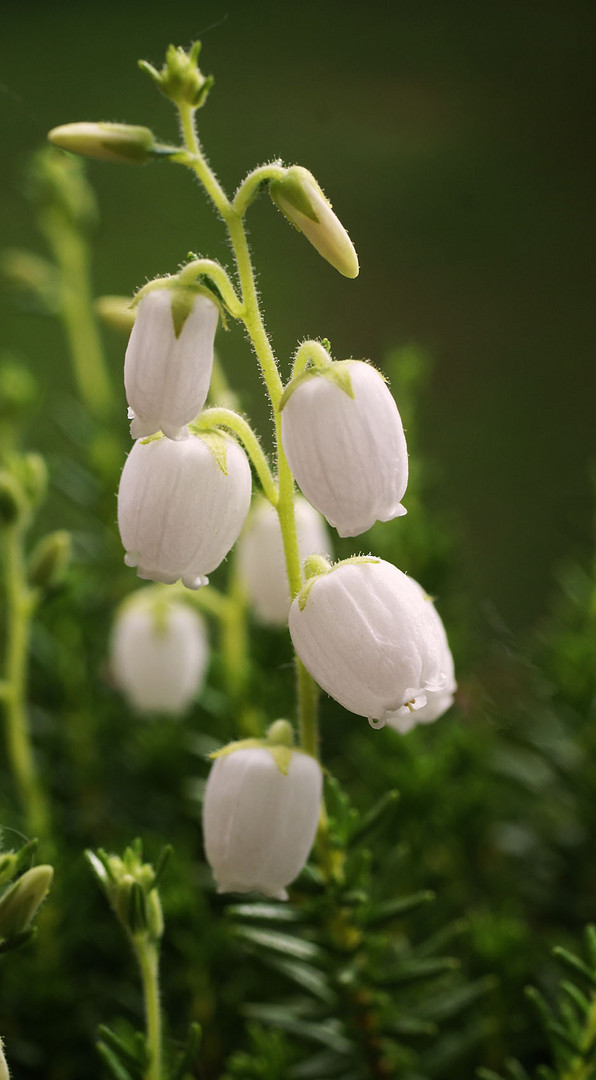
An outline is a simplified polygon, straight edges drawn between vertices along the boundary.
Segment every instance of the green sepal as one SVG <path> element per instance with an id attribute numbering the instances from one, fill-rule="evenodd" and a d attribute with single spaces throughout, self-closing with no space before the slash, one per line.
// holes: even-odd
<path id="1" fill-rule="evenodd" d="M 207 432 L 203 431 L 198 432 L 190 425 L 190 429 L 195 435 L 203 440 L 214 457 L 223 474 L 227 476 L 227 437 L 218 431 L 211 431 Z"/>
<path id="2" fill-rule="evenodd" d="M 297 596 L 300 611 L 304 610 L 309 596 L 313 586 L 321 577 L 333 572 L 335 570 L 344 565 L 355 564 L 378 563 L 380 558 L 372 556 L 354 556 L 347 559 L 337 562 L 322 573 L 314 575 L 307 580 Z"/>
<path id="3" fill-rule="evenodd" d="M 293 731 L 292 726 L 287 720 L 277 720 L 269 728 L 266 738 L 251 738 L 235 741 L 210 754 L 211 760 L 226 756 L 238 750 L 245 749 L 266 749 L 271 755 L 281 773 L 287 776 L 293 754 L 303 752 L 294 748 L 293 741 Z"/>
<path id="4" fill-rule="evenodd" d="M 329 379 L 351 398 L 355 400 L 355 394 L 353 388 L 348 366 L 355 361 L 349 359 L 344 361 L 334 361 L 327 367 L 322 368 L 315 366 L 308 367 L 290 380 L 283 392 L 280 402 L 279 408 L 281 412 L 298 386 L 315 377 L 323 377 Z"/>
<path id="5" fill-rule="evenodd" d="M 287 169 L 286 175 L 282 178 L 270 181 L 270 195 L 275 204 L 296 228 L 298 227 L 283 204 L 283 200 L 287 201 L 295 210 L 315 223 L 319 223 L 319 217 L 309 197 L 308 184 L 318 187 L 314 178 L 308 171 L 299 166 L 293 166 Z"/>
<path id="6" fill-rule="evenodd" d="M 173 326 L 176 339 L 179 338 L 185 323 L 193 308 L 197 295 L 197 291 L 191 287 L 182 287 L 173 285 L 171 288 L 171 310 Z"/>

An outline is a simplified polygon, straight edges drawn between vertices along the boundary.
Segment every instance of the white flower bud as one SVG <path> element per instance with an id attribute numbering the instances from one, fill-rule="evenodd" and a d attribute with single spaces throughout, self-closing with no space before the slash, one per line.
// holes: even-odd
<path id="1" fill-rule="evenodd" d="M 310 579 L 290 608 L 289 629 L 297 655 L 318 684 L 348 710 L 384 724 L 392 714 L 403 707 L 417 709 L 426 704 L 428 691 L 438 692 L 447 688 L 450 674 L 446 668 L 442 628 L 431 601 L 414 581 L 387 561 L 357 561 L 341 563 L 327 573 Z"/>
<path id="2" fill-rule="evenodd" d="M 180 578 L 188 588 L 197 588 L 207 583 L 207 575 L 221 563 L 237 539 L 248 512 L 251 494 L 251 474 L 246 454 L 233 439 L 220 434 L 210 433 L 175 442 L 164 438 L 134 444 L 123 469 L 118 495 L 118 520 L 127 566 L 136 566 L 139 577 L 171 584 Z"/>
<path id="3" fill-rule="evenodd" d="M 3 1050 L 3 1042 L 0 1038 L 0 1080 L 9 1080 L 9 1072 L 8 1067 L 5 1056 Z"/>
<path id="4" fill-rule="evenodd" d="M 252 510 L 238 544 L 238 553 L 240 574 L 252 608 L 261 622 L 274 626 L 286 625 L 291 602 L 280 524 L 276 509 L 265 499 L 259 498 Z M 331 551 L 330 538 L 321 515 L 303 497 L 298 496 L 295 501 L 296 528 L 301 562 L 309 555 L 316 553 L 329 555 Z"/>
<path id="5" fill-rule="evenodd" d="M 322 772 L 315 759 L 300 751 L 292 751 L 287 773 L 282 772 L 272 753 L 264 745 L 245 748 L 240 748 L 218 757 L 213 766 L 206 785 L 203 814 L 205 851 L 220 892 L 259 892 L 278 899 L 287 899 L 286 887 L 296 878 L 306 863 L 316 832 L 320 810 L 322 787 Z"/>
<path id="6" fill-rule="evenodd" d="M 178 716 L 186 711 L 202 686 L 209 657 L 209 645 L 204 621 L 199 614 L 183 603 L 175 602 L 163 597 L 157 599 L 146 596 L 142 591 L 125 602 L 118 613 L 112 632 L 110 655 L 110 668 L 116 683 L 136 710 L 143 713 L 160 712 Z"/>
<path id="7" fill-rule="evenodd" d="M 304 234 L 316 250 L 335 268 L 343 275 L 349 278 L 355 278 L 359 272 L 358 258 L 353 244 L 346 230 L 337 217 L 315 178 L 307 169 L 301 166 L 292 166 L 286 170 L 283 176 L 270 182 L 269 189 L 272 200 L 296 228 Z"/>
<path id="8" fill-rule="evenodd" d="M 168 438 L 177 439 L 187 435 L 186 425 L 197 416 L 204 406 L 208 394 L 213 364 L 213 345 L 218 319 L 218 306 L 207 297 L 182 287 L 153 289 L 141 298 L 127 349 L 124 368 L 124 379 L 131 420 L 131 435 L 135 438 L 147 436 L 161 430 Z"/>
<path id="9" fill-rule="evenodd" d="M 453 704 L 455 692 L 457 688 L 455 677 L 454 664 L 452 655 L 443 623 L 432 602 L 430 606 L 437 630 L 440 636 L 442 654 L 441 667 L 447 677 L 447 684 L 442 690 L 426 690 L 426 703 L 418 709 L 412 710 L 405 706 L 387 716 L 387 724 L 402 734 L 408 733 L 411 729 L 419 724 L 427 724 L 433 722 L 445 713 Z M 422 588 L 418 586 L 424 599 L 428 601 L 430 599 Z"/>
<path id="10" fill-rule="evenodd" d="M 407 487 L 408 473 L 407 447 L 401 419 L 395 402 L 383 378 L 375 368 L 363 361 L 345 361 L 298 380 L 288 396 L 282 411 L 282 443 L 291 469 L 304 495 L 327 519 L 343 537 L 358 535 L 372 526 L 376 520 L 386 521 L 406 513 L 401 501 Z M 345 373 L 350 377 L 346 390 Z"/>

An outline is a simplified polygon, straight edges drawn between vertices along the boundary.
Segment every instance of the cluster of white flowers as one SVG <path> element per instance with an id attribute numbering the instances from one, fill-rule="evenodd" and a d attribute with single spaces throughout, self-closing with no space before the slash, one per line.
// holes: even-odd
<path id="1" fill-rule="evenodd" d="M 387 521 L 407 513 L 402 504 L 408 481 L 407 446 L 400 415 L 383 376 L 369 363 L 352 360 L 340 362 L 324 359 L 306 364 L 291 378 L 281 401 L 281 436 L 286 459 L 303 493 L 295 502 L 297 541 L 307 580 L 298 595 L 291 599 L 279 519 L 272 503 L 258 497 L 239 544 L 239 566 L 248 602 L 262 624 L 288 625 L 296 654 L 320 687 L 348 709 L 379 727 L 389 724 L 401 733 L 436 719 L 451 705 L 456 688 L 453 661 L 441 620 L 424 588 L 390 563 L 367 555 L 330 564 L 331 541 L 322 517 L 344 537 L 360 535 L 376 521 Z M 179 581 L 192 590 L 204 585 L 241 535 L 251 501 L 251 472 L 246 454 L 235 439 L 223 432 L 188 426 L 204 408 L 211 377 L 218 308 L 206 295 L 173 283 L 151 289 L 141 299 L 126 355 L 125 380 L 134 445 L 124 467 L 118 495 L 118 519 L 127 565 L 136 566 L 139 577 L 168 584 Z M 290 745 L 286 721 L 279 721 L 266 738 L 230 745 L 217 757 L 207 784 L 204 806 L 205 848 L 220 891 L 259 891 L 281 899 L 304 864 L 313 841 L 319 815 L 322 775 L 316 759 Z M 165 602 L 160 610 L 141 598 L 126 604 L 117 619 L 112 642 L 112 668 L 115 679 L 136 709 L 180 713 L 190 704 L 203 679 L 208 652 L 202 623 L 184 604 Z"/>

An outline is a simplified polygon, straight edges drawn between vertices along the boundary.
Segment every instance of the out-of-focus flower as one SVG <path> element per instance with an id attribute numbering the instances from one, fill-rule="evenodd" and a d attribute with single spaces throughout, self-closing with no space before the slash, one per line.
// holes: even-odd
<path id="1" fill-rule="evenodd" d="M 313 175 L 303 166 L 292 166 L 286 170 L 285 175 L 270 182 L 269 189 L 272 200 L 295 227 L 304 234 L 313 246 L 335 269 L 348 278 L 355 278 L 359 272 L 358 257 L 350 237 L 332 209 L 329 201 L 325 196 Z"/>
<path id="2" fill-rule="evenodd" d="M 204 406 L 209 389 L 213 364 L 213 347 L 218 318 L 217 305 L 207 297 L 188 288 L 179 287 L 151 289 L 140 301 L 125 357 L 124 379 L 131 420 L 131 435 L 135 438 L 147 436 L 161 430 L 168 438 L 177 439 L 187 435 L 186 425 L 197 416 Z"/>
<path id="3" fill-rule="evenodd" d="M 282 413 L 282 441 L 289 465 L 304 495 L 344 537 L 358 535 L 372 526 L 376 520 L 386 521 L 406 513 L 401 503 L 408 482 L 408 456 L 402 422 L 395 402 L 383 378 L 375 368 L 362 361 L 335 362 L 323 370 L 314 369 L 298 377 L 285 402 Z"/>
<path id="4" fill-rule="evenodd" d="M 27 929 L 49 892 L 53 878 L 53 867 L 49 865 L 37 865 L 28 870 L 20 877 L 5 891 L 0 900 L 0 939 L 9 939 L 23 933 Z"/>
<path id="5" fill-rule="evenodd" d="M 110 669 L 118 686 L 136 710 L 143 713 L 160 712 L 179 715 L 186 711 L 202 686 L 209 657 L 209 645 L 204 621 L 199 614 L 183 603 L 172 601 L 162 596 L 156 598 L 141 591 L 125 602 L 118 612 L 112 632 L 110 655 Z"/>
<path id="6" fill-rule="evenodd" d="M 418 584 L 388 562 L 356 560 L 340 563 L 326 573 L 310 578 L 292 605 L 289 618 L 289 629 L 297 655 L 318 684 L 348 710 L 384 724 L 392 714 L 404 707 L 416 710 L 427 704 L 427 693 L 441 692 L 448 687 L 450 678 L 444 647 L 444 631 L 432 604 Z"/>
<path id="7" fill-rule="evenodd" d="M 220 892 L 260 892 L 277 899 L 287 899 L 286 887 L 296 878 L 304 866 L 314 840 L 320 812 L 323 773 L 315 759 L 298 750 L 277 744 L 270 740 L 249 740 L 226 748 L 213 765 L 206 785 L 203 814 L 205 850 Z M 288 722 L 278 720 L 272 729 Z"/>
<path id="8" fill-rule="evenodd" d="M 251 494 L 251 473 L 247 458 L 241 447 L 231 438 L 218 433 L 209 433 L 179 441 L 160 438 L 135 443 L 124 466 L 118 494 L 118 520 L 127 565 L 136 566 L 139 577 L 171 584 L 180 578 L 188 588 L 197 588 L 207 583 L 207 575 L 221 563 L 237 539 L 249 510 Z"/>
<path id="9" fill-rule="evenodd" d="M 286 625 L 291 602 L 279 519 L 276 510 L 266 499 L 259 497 L 252 510 L 239 541 L 238 550 L 240 574 L 252 608 L 262 622 L 269 625 Z M 302 497 L 298 496 L 295 501 L 296 528 L 301 561 L 313 553 L 331 554 L 331 544 L 329 535 L 321 515 Z"/>

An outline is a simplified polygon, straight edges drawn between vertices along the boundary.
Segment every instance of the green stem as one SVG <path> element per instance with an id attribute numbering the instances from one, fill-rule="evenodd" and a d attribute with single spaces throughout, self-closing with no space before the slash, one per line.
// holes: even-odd
<path id="1" fill-rule="evenodd" d="M 61 307 L 60 314 L 69 343 L 75 378 L 81 398 L 89 412 L 98 419 L 104 418 L 109 408 L 112 397 L 111 388 L 93 308 L 93 297 L 90 280 L 89 259 L 87 244 L 82 236 L 58 214 L 46 213 L 41 222 L 41 226 L 55 257 L 61 272 Z"/>
<path id="2" fill-rule="evenodd" d="M 223 407 L 213 407 L 203 411 L 194 422 L 194 426 L 199 430 L 209 430 L 215 427 L 226 427 L 239 437 L 244 446 L 255 468 L 265 495 L 274 507 L 278 504 L 278 491 L 267 460 L 257 436 L 246 420 L 239 414 Z"/>
<path id="3" fill-rule="evenodd" d="M 145 1011 L 147 1044 L 150 1056 L 149 1066 L 146 1073 L 145 1080 L 162 1080 L 162 1022 L 159 992 L 159 951 L 157 945 L 144 937 L 139 939 L 132 938 L 134 945 L 142 981 Z"/>
<path id="4" fill-rule="evenodd" d="M 309 340 L 302 343 L 295 356 L 291 374 L 292 378 L 300 374 L 311 363 L 320 370 L 327 368 L 332 364 L 332 359 L 327 350 L 322 343 L 315 340 Z"/>
<path id="5" fill-rule="evenodd" d="M 280 161 L 276 161 L 252 170 L 239 187 L 236 193 L 232 204 L 235 211 L 242 216 L 259 193 L 262 186 L 273 179 L 283 179 L 287 171 L 282 165 Z"/>
<path id="6" fill-rule="evenodd" d="M 49 830 L 49 815 L 44 796 L 36 772 L 30 736 L 26 699 L 28 655 L 31 621 L 38 595 L 27 586 L 23 552 L 23 531 L 19 523 L 5 527 L 4 536 L 5 558 L 4 563 L 7 639 L 5 677 L 1 699 L 5 709 L 7 750 L 12 772 L 20 792 L 25 814 L 28 834 L 47 841 Z"/>
<path id="7" fill-rule="evenodd" d="M 238 193 L 234 205 L 230 202 L 204 157 L 194 124 L 194 110 L 188 105 L 180 103 L 179 108 L 183 134 L 188 155 L 184 163 L 191 167 L 215 205 L 228 229 L 235 256 L 243 303 L 243 320 L 258 360 L 274 412 L 278 486 L 279 490 L 277 509 L 283 541 L 287 573 L 291 597 L 296 596 L 302 585 L 302 579 L 294 507 L 294 480 L 284 453 L 281 438 L 280 400 L 283 392 L 283 385 L 260 309 L 257 288 L 242 214 L 248 205 L 249 184 L 245 189 L 246 198 Z M 300 735 L 305 750 L 317 757 L 318 741 L 315 701 L 316 692 L 306 686 L 314 681 L 297 660 L 300 691 L 298 706 Z"/>

